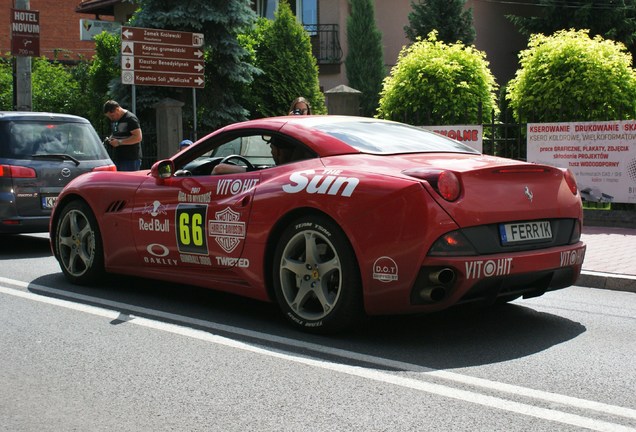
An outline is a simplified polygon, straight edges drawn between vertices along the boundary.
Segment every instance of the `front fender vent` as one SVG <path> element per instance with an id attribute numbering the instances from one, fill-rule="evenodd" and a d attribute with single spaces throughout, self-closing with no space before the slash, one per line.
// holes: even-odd
<path id="1" fill-rule="evenodd" d="M 110 204 L 109 205 L 106 210 L 106 213 L 110 213 L 121 212 L 126 206 L 126 201 L 122 200 L 117 200 L 119 201 L 115 201 Z"/>

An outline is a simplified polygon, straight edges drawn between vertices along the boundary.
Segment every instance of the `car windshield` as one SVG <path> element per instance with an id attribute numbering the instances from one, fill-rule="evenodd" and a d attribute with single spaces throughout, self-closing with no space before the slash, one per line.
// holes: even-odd
<path id="1" fill-rule="evenodd" d="M 365 121 L 358 122 L 327 123 L 316 125 L 315 128 L 335 137 L 364 153 L 381 154 L 396 154 L 409 153 L 432 152 L 480 153 L 473 148 L 422 128 L 398 123 L 379 121 Z"/>
<path id="2" fill-rule="evenodd" d="M 91 125 L 86 123 L 67 123 L 36 121 L 20 121 L 0 122 L 0 157 L 16 159 L 30 159 L 34 156 L 59 155 L 67 155 L 77 160 L 90 160 L 107 159 L 108 155 L 97 134 Z"/>

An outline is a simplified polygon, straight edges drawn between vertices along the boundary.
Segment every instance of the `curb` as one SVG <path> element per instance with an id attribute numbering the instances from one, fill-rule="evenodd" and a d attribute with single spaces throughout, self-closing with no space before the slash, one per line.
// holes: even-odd
<path id="1" fill-rule="evenodd" d="M 620 274 L 597 272 L 583 270 L 575 284 L 575 285 L 593 288 L 606 289 L 610 290 L 631 292 L 636 294 L 636 276 Z"/>

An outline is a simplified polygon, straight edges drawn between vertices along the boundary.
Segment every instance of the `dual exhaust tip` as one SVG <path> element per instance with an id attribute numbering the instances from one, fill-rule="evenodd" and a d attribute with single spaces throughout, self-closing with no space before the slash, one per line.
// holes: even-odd
<path id="1" fill-rule="evenodd" d="M 446 296 L 448 289 L 455 282 L 456 274 L 454 270 L 450 268 L 443 268 L 433 272 L 428 275 L 428 281 L 434 285 L 427 285 L 419 290 L 419 297 L 421 302 L 428 303 L 436 303 L 443 300 Z"/>

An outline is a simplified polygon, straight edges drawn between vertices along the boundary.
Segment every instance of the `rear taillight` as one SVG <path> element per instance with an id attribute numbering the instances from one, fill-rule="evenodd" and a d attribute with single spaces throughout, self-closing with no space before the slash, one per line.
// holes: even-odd
<path id="1" fill-rule="evenodd" d="M 456 174 L 450 171 L 444 171 L 439 174 L 437 185 L 437 189 L 441 196 L 448 201 L 454 201 L 459 197 L 461 192 L 461 188 L 459 180 Z"/>
<path id="2" fill-rule="evenodd" d="M 36 171 L 33 169 L 28 167 L 9 165 L 0 165 L 0 177 L 9 178 L 37 178 Z"/>
<path id="3" fill-rule="evenodd" d="M 564 172 L 564 176 L 566 183 L 573 194 L 576 195 L 578 190 L 576 180 L 574 175 L 569 169 L 565 169 Z"/>
<path id="4" fill-rule="evenodd" d="M 441 197 L 450 202 L 457 200 L 461 195 L 462 190 L 459 178 L 454 172 L 446 170 L 439 170 L 417 169 L 410 169 L 403 172 L 406 175 L 425 180 L 432 186 Z"/>
<path id="5" fill-rule="evenodd" d="M 453 231 L 443 235 L 435 241 L 428 253 L 429 256 L 468 256 L 477 255 L 477 252 L 468 239 L 459 231 Z"/>
<path id="6" fill-rule="evenodd" d="M 106 165 L 104 166 L 100 166 L 93 169 L 93 171 L 117 171 L 116 166 L 114 165 Z"/>

